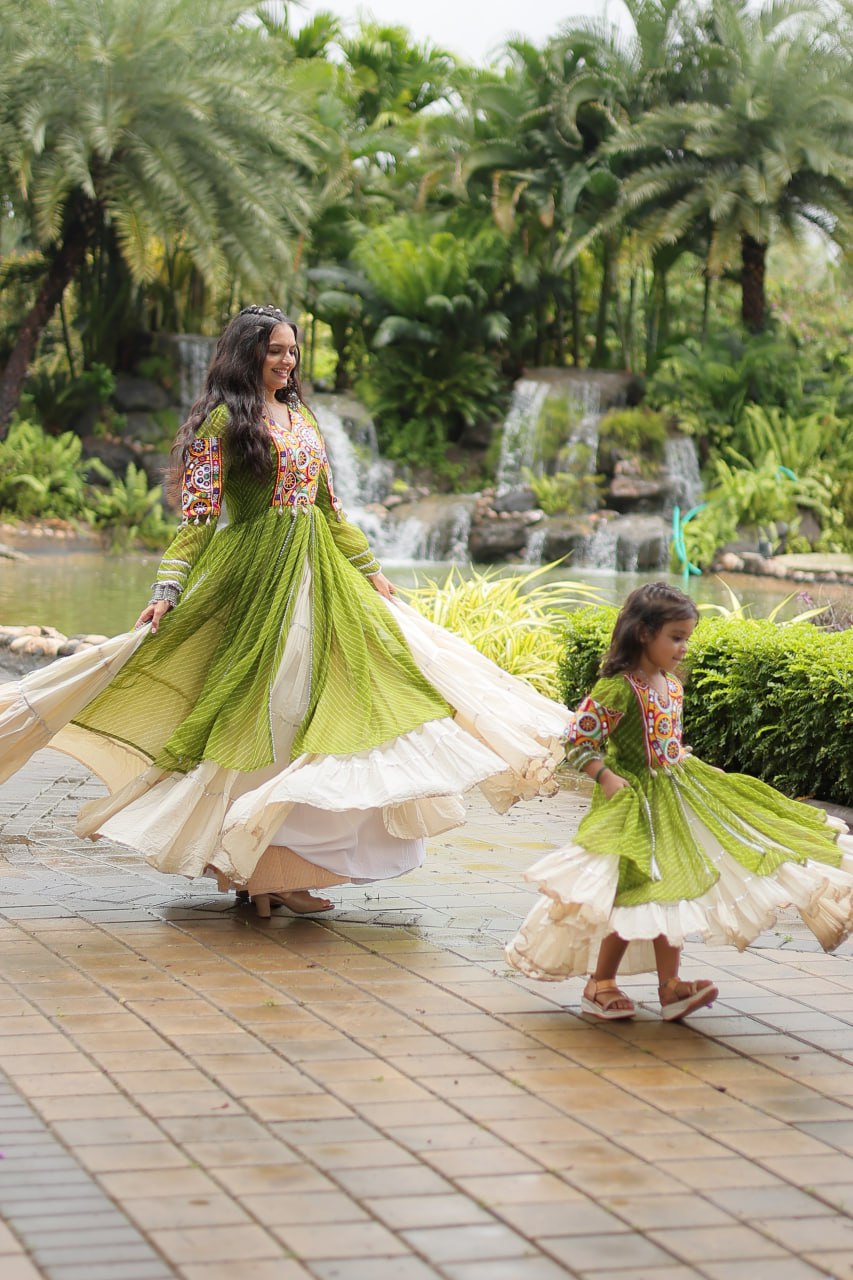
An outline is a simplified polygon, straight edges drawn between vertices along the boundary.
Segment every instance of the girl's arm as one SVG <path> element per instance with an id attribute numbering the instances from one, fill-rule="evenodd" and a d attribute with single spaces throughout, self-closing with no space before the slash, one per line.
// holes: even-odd
<path id="1" fill-rule="evenodd" d="M 589 696 L 578 705 L 573 723 L 568 733 L 566 753 L 567 762 L 599 785 L 607 798 L 629 784 L 626 779 L 615 773 L 606 762 L 605 757 L 609 739 L 616 729 L 624 714 L 624 709 L 618 705 L 625 701 L 621 683 L 599 681 Z"/>
<path id="2" fill-rule="evenodd" d="M 592 760 L 582 771 L 595 783 L 600 785 L 605 796 L 608 800 L 621 789 L 630 785 L 624 777 L 615 773 L 603 760 Z"/>

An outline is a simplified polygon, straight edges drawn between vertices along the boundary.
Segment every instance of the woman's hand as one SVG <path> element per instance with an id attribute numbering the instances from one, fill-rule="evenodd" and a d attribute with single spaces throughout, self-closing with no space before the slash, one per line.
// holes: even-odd
<path id="1" fill-rule="evenodd" d="M 134 629 L 138 629 L 150 622 L 151 624 L 151 634 L 155 634 L 158 630 L 161 619 L 169 610 L 172 607 L 168 600 L 160 600 L 162 601 L 152 602 L 143 610 L 135 624 Z"/>
<path id="2" fill-rule="evenodd" d="M 381 595 L 387 599 L 391 599 L 392 596 L 396 594 L 396 588 L 387 578 L 382 572 L 370 575 L 369 579 L 375 589 Z"/>
<path id="3" fill-rule="evenodd" d="M 627 779 L 615 773 L 608 768 L 600 777 L 599 782 L 606 799 L 609 800 L 613 798 L 618 791 L 630 785 Z"/>

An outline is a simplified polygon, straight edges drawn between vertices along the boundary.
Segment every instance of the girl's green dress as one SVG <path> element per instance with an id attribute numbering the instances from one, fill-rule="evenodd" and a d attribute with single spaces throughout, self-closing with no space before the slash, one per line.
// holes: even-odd
<path id="1" fill-rule="evenodd" d="M 853 930 L 853 841 L 845 825 L 816 808 L 786 798 L 767 784 L 746 775 L 726 774 L 695 757 L 682 743 L 682 685 L 667 674 L 665 697 L 644 679 L 627 673 L 601 679 L 578 708 L 568 736 L 567 758 L 577 769 L 599 758 L 630 783 L 608 800 L 596 785 L 591 810 L 579 825 L 575 841 L 540 860 L 526 874 L 542 893 L 507 950 L 510 961 L 531 977 L 556 980 L 593 971 L 601 940 L 613 931 L 630 942 L 621 972 L 637 972 L 655 969 L 652 940 L 660 935 L 679 947 L 690 934 L 743 948 L 774 923 L 779 909 L 793 904 L 827 951 L 839 945 Z"/>
<path id="2" fill-rule="evenodd" d="M 36 748 L 49 744 L 77 757 L 99 774 L 111 794 L 83 807 L 77 825 L 81 835 L 104 835 L 137 848 L 160 870 L 194 876 L 212 867 L 227 883 L 248 884 L 266 848 L 286 848 L 320 869 L 318 883 L 399 875 L 423 860 L 423 838 L 464 820 L 463 792 L 479 784 L 498 809 L 551 788 L 569 713 L 495 667 L 458 638 L 428 623 L 401 602 L 382 599 L 368 579 L 380 569 L 362 532 L 346 520 L 334 492 L 326 450 L 316 422 L 305 406 L 285 410 L 287 421 L 266 420 L 274 464 L 267 484 L 228 462 L 227 411 L 222 406 L 211 414 L 190 449 L 183 482 L 183 523 L 161 562 L 154 595 L 176 603 L 153 636 L 147 626 L 65 659 L 0 690 L 0 777 L 10 776 Z"/>

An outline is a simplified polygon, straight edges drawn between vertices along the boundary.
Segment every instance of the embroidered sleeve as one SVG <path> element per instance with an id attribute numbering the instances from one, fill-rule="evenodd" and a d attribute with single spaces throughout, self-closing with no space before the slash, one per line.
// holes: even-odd
<path id="1" fill-rule="evenodd" d="M 369 577 L 381 572 L 381 565 L 371 549 L 367 537 L 360 528 L 347 520 L 340 503 L 334 496 L 330 487 L 328 473 L 325 472 L 318 489 L 317 505 L 326 517 L 332 537 L 337 548 L 362 575 Z"/>
<path id="2" fill-rule="evenodd" d="M 182 523 L 161 562 L 152 589 L 151 602 L 164 599 L 174 606 L 185 588 L 192 570 L 213 537 L 221 510 L 224 479 L 224 466 L 221 434 L 227 422 L 227 411 L 220 405 L 202 425 L 202 434 L 189 445 L 182 484 Z"/>
<path id="3" fill-rule="evenodd" d="M 575 718 L 567 733 L 566 760 L 574 769 L 582 770 L 590 761 L 602 759 L 606 750 L 607 740 L 623 716 L 621 711 L 607 707 L 589 696 L 581 702 L 577 709 Z"/>
<path id="4" fill-rule="evenodd" d="M 207 523 L 218 518 L 221 512 L 222 490 L 222 453 L 221 440 L 217 437 L 198 437 L 188 446 L 182 486 L 182 511 L 183 523 Z"/>

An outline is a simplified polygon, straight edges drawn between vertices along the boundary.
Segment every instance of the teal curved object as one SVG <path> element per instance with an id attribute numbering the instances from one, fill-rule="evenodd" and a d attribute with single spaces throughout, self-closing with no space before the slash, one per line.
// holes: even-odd
<path id="1" fill-rule="evenodd" d="M 693 507 L 683 517 L 679 505 L 674 506 L 672 520 L 672 538 L 674 550 L 680 564 L 682 574 L 687 580 L 691 575 L 700 577 L 702 570 L 691 562 L 687 553 L 684 535 L 684 528 L 708 503 L 702 503 Z"/>

